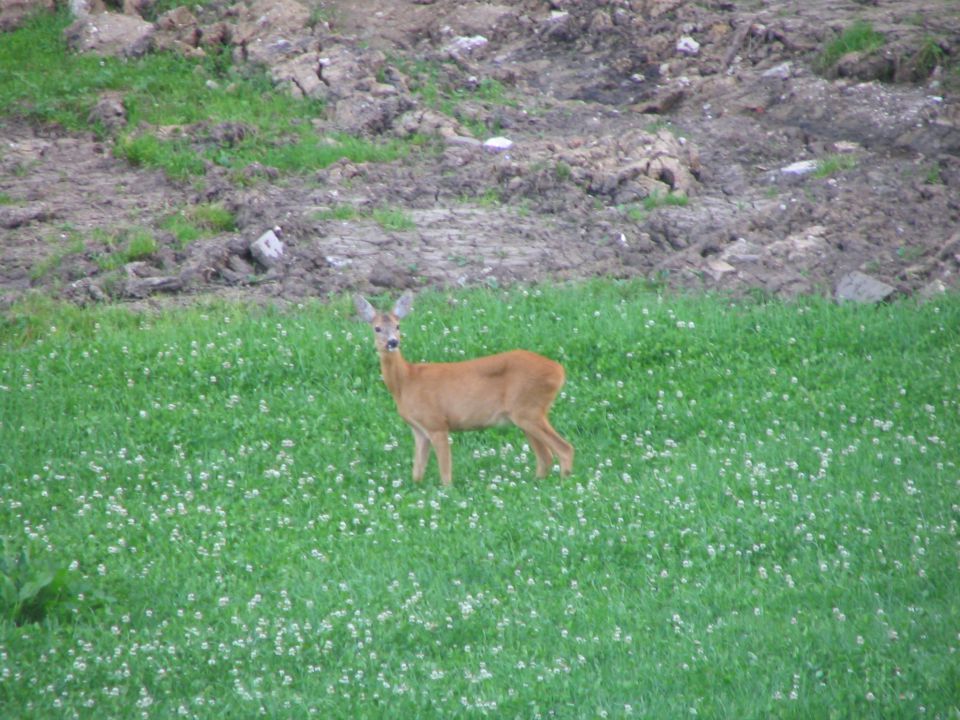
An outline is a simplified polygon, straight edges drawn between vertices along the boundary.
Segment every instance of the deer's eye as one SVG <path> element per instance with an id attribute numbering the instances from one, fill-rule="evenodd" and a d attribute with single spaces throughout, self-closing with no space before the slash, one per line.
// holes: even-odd
<path id="1" fill-rule="evenodd" d="M 382 328 L 379 326 L 375 326 L 374 330 L 375 330 L 376 333 L 380 333 L 382 332 Z"/>

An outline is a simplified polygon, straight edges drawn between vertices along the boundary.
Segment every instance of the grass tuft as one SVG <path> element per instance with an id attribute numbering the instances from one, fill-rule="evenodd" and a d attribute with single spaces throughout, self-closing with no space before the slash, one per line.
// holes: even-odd
<path id="1" fill-rule="evenodd" d="M 830 177 L 854 168 L 858 165 L 858 160 L 856 156 L 848 154 L 829 154 L 818 160 L 816 169 L 813 174 L 815 178 L 823 178 Z"/>
<path id="2" fill-rule="evenodd" d="M 831 70 L 844 55 L 854 52 L 868 53 L 877 50 L 885 44 L 886 40 L 884 35 L 874 30 L 872 24 L 863 20 L 858 20 L 827 44 L 821 52 L 817 59 L 816 64 L 822 73 Z"/>

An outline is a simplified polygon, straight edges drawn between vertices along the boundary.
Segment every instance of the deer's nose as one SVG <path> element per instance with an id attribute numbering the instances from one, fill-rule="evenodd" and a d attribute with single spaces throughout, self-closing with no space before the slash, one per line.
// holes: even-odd
<path id="1" fill-rule="evenodd" d="M 399 345 L 399 340 L 396 338 L 391 338 L 387 340 L 386 346 L 388 350 L 395 350 Z"/>

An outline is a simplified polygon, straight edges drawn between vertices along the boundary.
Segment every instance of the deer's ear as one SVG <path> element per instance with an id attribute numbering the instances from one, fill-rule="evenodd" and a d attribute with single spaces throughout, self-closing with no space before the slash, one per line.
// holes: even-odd
<path id="1" fill-rule="evenodd" d="M 368 323 L 373 322 L 376 315 L 376 311 L 372 305 L 363 297 L 359 295 L 354 295 L 354 303 L 357 311 L 361 319 Z"/>
<path id="2" fill-rule="evenodd" d="M 408 290 L 402 294 L 396 303 L 393 310 L 393 314 L 399 319 L 404 317 L 412 311 L 413 297 L 413 293 Z"/>

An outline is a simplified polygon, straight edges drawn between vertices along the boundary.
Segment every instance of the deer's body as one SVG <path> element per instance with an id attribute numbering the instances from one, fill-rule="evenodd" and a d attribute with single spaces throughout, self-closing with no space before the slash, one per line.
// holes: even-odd
<path id="1" fill-rule="evenodd" d="M 559 459 L 561 472 L 568 474 L 572 468 L 574 449 L 550 425 L 547 414 L 565 379 L 563 367 L 550 359 L 524 350 L 516 350 L 460 362 L 446 363 L 409 363 L 403 357 L 399 347 L 399 320 L 411 310 L 412 296 L 407 292 L 398 301 L 392 313 L 378 313 L 362 296 L 355 299 L 360 316 L 373 326 L 384 382 L 394 398 L 399 415 L 411 427 L 415 443 L 413 475 L 415 481 L 422 480 L 432 446 L 437 457 L 442 482 L 449 485 L 452 480 L 452 465 L 448 435 L 450 431 L 473 430 L 511 422 L 523 430 L 537 458 L 537 473 L 540 478 L 548 475 L 554 455 Z"/>

